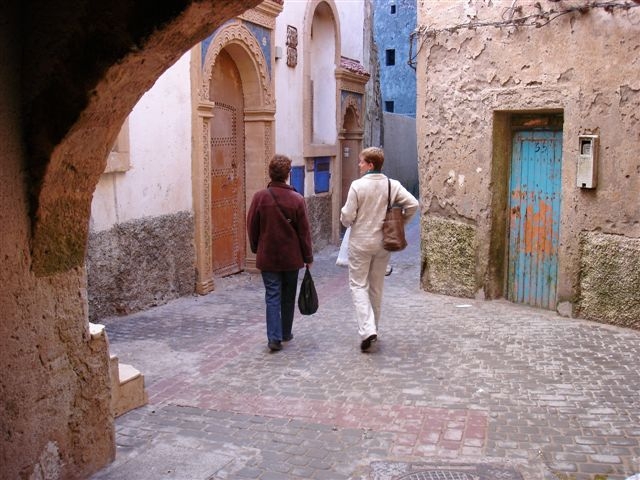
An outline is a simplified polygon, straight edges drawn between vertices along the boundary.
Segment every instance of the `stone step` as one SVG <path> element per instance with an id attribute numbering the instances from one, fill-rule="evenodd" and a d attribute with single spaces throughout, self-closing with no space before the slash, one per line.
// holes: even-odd
<path id="1" fill-rule="evenodd" d="M 144 378 L 143 374 L 132 366 L 127 364 L 120 363 L 116 355 L 111 355 L 110 360 L 110 368 L 112 388 L 112 411 L 115 418 L 129 411 L 144 405 L 148 402 L 148 397 L 144 385 Z"/>

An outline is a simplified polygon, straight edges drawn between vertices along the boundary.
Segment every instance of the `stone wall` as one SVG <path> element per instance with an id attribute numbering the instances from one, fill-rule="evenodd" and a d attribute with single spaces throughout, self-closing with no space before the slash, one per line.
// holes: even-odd
<path id="1" fill-rule="evenodd" d="M 89 234 L 86 263 L 88 282 L 89 318 L 93 321 L 109 316 L 124 315 L 165 303 L 171 300 L 194 292 L 195 282 L 194 219 L 188 211 L 176 214 L 145 218 L 116 225 L 113 229 Z"/>
<path id="2" fill-rule="evenodd" d="M 581 235 L 581 269 L 579 304 L 578 311 L 581 317 L 606 323 L 632 328 L 640 329 L 640 239 L 626 238 L 622 236 L 588 232 Z"/>
<path id="3" fill-rule="evenodd" d="M 587 310 L 578 304 L 583 265 L 580 254 L 582 233 L 594 231 L 634 239 L 640 238 L 640 166 L 637 153 L 640 149 L 640 59 L 628 53 L 640 50 L 640 7 L 637 2 L 622 2 L 623 8 L 577 8 L 579 1 L 539 2 L 539 6 L 498 2 L 422 3 L 418 12 L 418 81 L 417 116 L 420 199 L 428 217 L 439 217 L 475 226 L 475 283 L 487 299 L 505 296 L 508 243 L 510 150 L 515 116 L 532 115 L 538 121 L 546 116 L 560 116 L 563 141 L 558 256 L 557 299 L 559 311 L 571 315 L 586 315 Z M 598 134 L 600 142 L 596 189 L 581 189 L 576 184 L 580 134 Z M 425 266 L 446 255 L 446 251 L 425 250 Z M 460 285 L 449 287 L 450 294 L 466 289 L 463 279 Z M 619 282 L 611 287 L 624 293 L 627 286 Z M 556 12 L 567 9 L 567 13 L 547 22 Z M 538 129 L 543 123 L 526 124 L 520 125 Z"/>
<path id="4" fill-rule="evenodd" d="M 422 288 L 432 292 L 455 296 L 473 298 L 476 290 L 476 278 L 475 274 L 476 262 L 476 230 L 474 226 L 462 222 L 435 216 L 423 217 L 421 228 L 421 255 L 422 259 L 421 278 Z"/>
<path id="5" fill-rule="evenodd" d="M 328 245 L 331 241 L 331 213 L 332 199 L 331 195 L 318 195 L 316 196 L 305 197 L 311 229 L 314 251 L 318 251 Z"/>
<path id="6" fill-rule="evenodd" d="M 110 389 L 108 365 L 108 345 L 105 333 L 91 335 L 87 318 L 86 278 L 84 269 L 79 267 L 66 272 L 44 277 L 36 276 L 32 270 L 32 258 L 29 250 L 31 234 L 28 195 L 28 178 L 25 172 L 25 156 L 20 105 L 21 92 L 18 76 L 13 73 L 19 71 L 20 49 L 11 50 L 11 45 L 19 45 L 20 31 L 11 29 L 9 25 L 21 25 L 17 15 L 8 14 L 4 3 L 0 10 L 0 57 L 6 62 L 0 70 L 0 141 L 2 145 L 0 156 L 0 220 L 1 224 L 0 247 L 2 266 L 0 270 L 0 421 L 0 479 L 38 479 L 83 478 L 83 473 L 95 470 L 115 457 L 114 432 L 110 409 Z"/>

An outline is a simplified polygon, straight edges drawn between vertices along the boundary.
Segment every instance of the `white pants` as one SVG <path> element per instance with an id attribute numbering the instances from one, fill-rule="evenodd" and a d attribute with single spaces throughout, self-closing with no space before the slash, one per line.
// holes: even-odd
<path id="1" fill-rule="evenodd" d="M 353 245 L 349 245 L 349 283 L 353 301 L 355 308 L 359 334 L 362 340 L 377 333 L 380 316 L 385 273 L 391 253 L 381 248 L 372 251 L 362 250 Z"/>

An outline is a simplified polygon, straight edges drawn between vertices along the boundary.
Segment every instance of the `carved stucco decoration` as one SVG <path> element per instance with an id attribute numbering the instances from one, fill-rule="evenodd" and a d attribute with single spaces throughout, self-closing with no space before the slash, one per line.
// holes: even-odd
<path id="1" fill-rule="evenodd" d="M 343 92 L 341 106 L 341 118 L 345 118 L 348 109 L 352 107 L 353 113 L 354 111 L 356 121 L 359 128 L 364 128 L 362 121 L 362 101 L 363 99 L 361 95 L 356 95 L 348 93 L 345 95 L 346 92 Z"/>
<path id="2" fill-rule="evenodd" d="M 213 40 L 206 54 L 204 65 L 200 96 L 201 101 L 209 101 L 210 95 L 209 91 L 211 80 L 213 67 L 215 64 L 215 60 L 223 49 L 230 44 L 235 43 L 241 44 L 249 53 L 251 57 L 256 63 L 257 70 L 259 74 L 260 84 L 260 89 L 263 100 L 262 104 L 266 108 L 270 107 L 275 109 L 275 103 L 271 89 L 267 64 L 260 45 L 252 34 L 247 28 L 240 24 L 236 24 L 227 27 L 219 34 Z"/>
<path id="3" fill-rule="evenodd" d="M 297 28 L 289 25 L 287 27 L 286 46 L 287 44 L 287 66 L 294 68 L 297 64 L 297 55 L 298 35 Z"/>
<path id="4" fill-rule="evenodd" d="M 261 11 L 257 9 L 251 9 L 238 17 L 243 20 L 260 25 L 266 28 L 273 30 L 275 29 L 275 18 L 272 14 L 265 12 Z"/>
<path id="5" fill-rule="evenodd" d="M 360 94 L 365 94 L 365 86 L 370 79 L 370 75 L 364 67 L 359 61 L 345 57 L 341 57 L 340 66 L 336 71 L 336 76 L 340 89 Z"/>
<path id="6" fill-rule="evenodd" d="M 207 245 L 207 248 L 200 249 L 201 254 L 204 255 L 204 264 L 206 269 L 209 270 L 212 264 L 212 251 L 211 247 L 212 229 L 210 210 L 211 200 L 211 164 L 210 160 L 211 156 L 210 139 L 210 121 L 213 114 L 213 105 L 209 102 L 208 106 L 201 105 L 198 112 L 203 120 L 201 134 L 202 158 L 207 160 L 202 162 L 202 180 L 203 184 L 201 201 L 202 209 L 208 213 L 203 216 L 203 221 L 201 222 L 202 234 L 198 241 Z M 213 284 L 203 289 L 203 292 L 213 288 Z"/>
<path id="7" fill-rule="evenodd" d="M 341 81 L 340 86 L 343 91 L 347 91 L 359 94 L 364 94 L 365 92 L 364 84 L 357 82 Z"/>

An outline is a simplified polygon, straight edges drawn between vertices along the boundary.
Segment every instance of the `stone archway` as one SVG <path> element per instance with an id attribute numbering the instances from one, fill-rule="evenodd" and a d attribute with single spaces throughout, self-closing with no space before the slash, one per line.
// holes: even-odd
<path id="1" fill-rule="evenodd" d="M 0 31 L 2 56 L 6 66 L 0 75 L 0 97 L 3 101 L 0 130 L 3 141 L 1 196 L 4 221 L 0 244 L 2 255 L 0 310 L 3 314 L 0 356 L 3 432 L 0 441 L 3 475 L 9 478 L 86 478 L 112 460 L 115 454 L 113 416 L 110 407 L 109 354 L 104 330 L 88 324 L 84 259 L 92 196 L 120 126 L 140 97 L 171 64 L 223 22 L 258 4 L 260 0 L 154 3 L 110 0 L 99 2 L 53 0 L 37 4 L 11 1 L 3 4 Z"/>
<path id="2" fill-rule="evenodd" d="M 198 82 L 200 86 L 195 105 L 193 164 L 193 184 L 196 233 L 195 239 L 197 272 L 196 291 L 202 294 L 214 290 L 214 242 L 215 228 L 212 209 L 212 159 L 211 137 L 213 116 L 217 105 L 211 100 L 216 94 L 210 91 L 215 64 L 222 52 L 230 58 L 239 74 L 244 100 L 243 108 L 244 150 L 241 156 L 244 160 L 243 198 L 244 204 L 239 206 L 242 213 L 255 192 L 264 186 L 267 176 L 267 163 L 274 151 L 273 127 L 275 112 L 275 104 L 269 66 L 261 45 L 243 20 L 239 19 L 225 26 L 203 45 L 207 45 Z M 255 257 L 247 253 L 243 267 L 247 269 L 255 268 Z M 244 251 L 249 252 L 246 242 L 246 236 L 243 231 Z M 274 21 L 266 23 L 273 29 L 276 25 Z"/>

